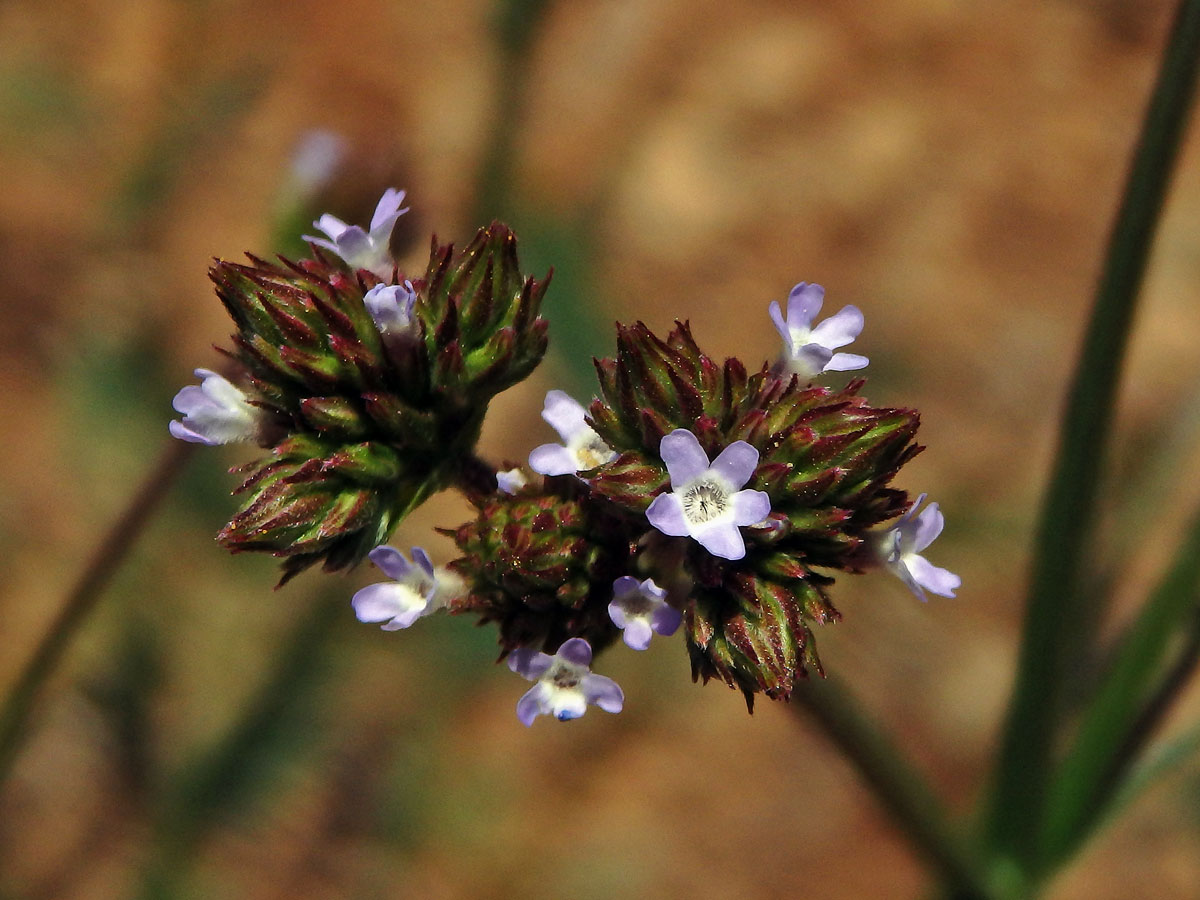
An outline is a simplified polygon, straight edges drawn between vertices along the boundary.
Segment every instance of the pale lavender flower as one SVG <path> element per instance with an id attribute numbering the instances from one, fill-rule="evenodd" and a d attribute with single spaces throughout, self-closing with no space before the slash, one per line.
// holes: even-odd
<path id="1" fill-rule="evenodd" d="M 596 467 L 611 460 L 616 454 L 585 421 L 585 410 L 579 403 L 561 390 L 551 390 L 546 396 L 542 417 L 558 432 L 564 444 L 544 444 L 534 449 L 529 456 L 529 467 L 542 475 L 556 475 L 571 474 Z"/>
<path id="2" fill-rule="evenodd" d="M 810 326 L 823 305 L 824 289 L 821 285 L 802 282 L 793 287 L 787 300 L 787 316 L 785 320 L 778 302 L 772 301 L 769 308 L 770 316 L 783 339 L 784 349 L 779 365 L 785 372 L 798 374 L 803 378 L 811 378 L 825 371 L 846 371 L 864 368 L 869 362 L 868 357 L 849 353 L 834 353 L 836 349 L 851 343 L 862 331 L 864 318 L 860 310 L 852 305 L 844 306 L 839 312 L 823 321 L 815 327 Z"/>
<path id="3" fill-rule="evenodd" d="M 356 591 L 351 601 L 357 618 L 364 623 L 382 622 L 382 630 L 393 631 L 409 627 L 418 619 L 443 608 L 462 589 L 461 581 L 452 573 L 435 569 L 426 551 L 418 547 L 412 548 L 412 563 L 398 549 L 382 544 L 371 551 L 369 557 L 374 564 L 394 581 L 374 584 Z"/>
<path id="4" fill-rule="evenodd" d="M 640 582 L 634 576 L 623 576 L 616 579 L 613 585 L 614 597 L 607 609 L 614 625 L 623 630 L 623 639 L 627 646 L 636 650 L 647 650 L 653 633 L 669 636 L 675 633 L 682 621 L 682 613 L 666 603 L 666 591 L 656 585 L 651 578 Z"/>
<path id="5" fill-rule="evenodd" d="M 877 551 L 882 563 L 905 583 L 919 600 L 926 601 L 925 590 L 940 596 L 953 597 L 961 584 L 961 578 L 945 569 L 934 566 L 919 554 L 937 538 L 944 526 L 944 518 L 936 502 L 930 504 L 918 515 L 914 515 L 927 496 L 923 492 L 896 524 L 881 535 Z"/>
<path id="6" fill-rule="evenodd" d="M 554 656 L 521 647 L 509 655 L 507 663 L 511 670 L 536 683 L 517 703 L 517 716 L 528 727 L 539 714 L 551 715 L 562 721 L 581 717 L 590 703 L 610 713 L 620 713 L 624 699 L 622 689 L 610 678 L 594 674 L 590 670 L 593 650 L 584 638 L 572 638 L 562 644 Z"/>
<path id="7" fill-rule="evenodd" d="M 405 195 L 404 191 L 390 188 L 385 191 L 376 208 L 368 232 L 356 225 L 349 225 L 331 214 L 325 214 L 313 223 L 315 227 L 326 234 L 328 239 L 305 235 L 305 240 L 331 251 L 339 256 L 354 269 L 366 269 L 384 281 L 389 281 L 392 277 L 395 264 L 389 248 L 390 237 L 396 221 L 408 208 L 401 208 Z"/>
<path id="8" fill-rule="evenodd" d="M 765 492 L 753 490 L 738 490 L 750 480 L 758 464 L 759 453 L 752 445 L 740 440 L 729 444 L 711 464 L 695 435 L 684 429 L 678 429 L 663 437 L 660 446 L 660 455 L 668 470 L 672 490 L 656 497 L 647 510 L 647 517 L 652 525 L 665 534 L 673 536 L 691 536 L 715 556 L 735 560 L 745 557 L 745 544 L 738 527 L 752 525 L 766 518 L 771 511 L 770 500 Z"/>
<path id="9" fill-rule="evenodd" d="M 498 489 L 507 494 L 515 494 L 528 484 L 528 479 L 524 472 L 519 468 L 514 468 L 509 470 L 499 471 L 496 476 Z"/>
<path id="10" fill-rule="evenodd" d="M 194 374 L 202 379 L 201 385 L 190 385 L 181 389 L 172 400 L 174 409 L 183 414 L 183 420 L 169 422 L 169 431 L 175 437 L 185 441 L 205 444 L 210 446 L 254 439 L 258 431 L 259 410 L 248 403 L 246 395 L 225 378 L 207 369 L 197 368 Z"/>
<path id="11" fill-rule="evenodd" d="M 416 293 L 411 282 L 407 280 L 401 284 L 393 285 L 377 285 L 369 290 L 364 296 L 364 304 L 381 334 L 396 336 L 412 333 L 414 324 L 412 313 L 416 298 Z"/>

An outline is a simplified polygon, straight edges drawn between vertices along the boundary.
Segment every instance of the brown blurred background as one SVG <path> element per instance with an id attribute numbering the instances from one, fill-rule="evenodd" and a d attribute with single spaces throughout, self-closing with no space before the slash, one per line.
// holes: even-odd
<path id="1" fill-rule="evenodd" d="M 1056 417 L 1171 6 L 1160 0 L 1009 2 L 570 0 L 549 4 L 536 32 L 513 26 L 509 60 L 490 0 L 294 2 L 227 0 L 12 0 L 0 6 L 0 416 L 6 437 L 0 488 L 0 687 L 13 681 L 99 537 L 166 445 L 171 396 L 231 330 L 204 274 L 210 258 L 273 252 L 323 209 L 363 223 L 384 186 L 407 187 L 412 208 L 398 233 L 415 274 L 431 233 L 461 242 L 493 214 L 516 226 L 528 270 L 557 269 L 547 304 L 553 354 L 533 378 L 493 403 L 483 451 L 517 461 L 552 434 L 537 415 L 550 386 L 586 394 L 589 356 L 609 352 L 612 320 L 642 319 L 657 331 L 687 317 L 704 349 L 757 364 L 778 350 L 765 307 L 801 279 L 826 284 L 830 312 L 854 302 L 868 322 L 853 350 L 871 356 L 866 395 L 877 404 L 919 407 L 926 450 L 900 482 L 941 502 L 949 525 L 930 557 L 965 578 L 958 599 L 920 603 L 885 576 L 842 579 L 833 594 L 845 620 L 818 633 L 824 663 L 854 686 L 962 814 L 978 803 L 1014 667 L 1032 522 L 1052 450 Z M 921 862 L 799 710 L 763 702 L 752 718 L 731 690 L 692 685 L 681 641 L 657 641 L 646 655 L 614 651 L 597 664 L 626 688 L 626 711 L 522 728 L 512 710 L 527 684 L 496 665 L 493 633 L 439 617 L 396 635 L 354 622 L 348 597 L 375 574 L 307 575 L 276 593 L 271 560 L 228 556 L 210 538 L 233 509 L 227 468 L 249 458 L 243 448 L 199 452 L 57 675 L 0 806 L 0 889 L 14 900 L 133 897 L 184 883 L 195 897 L 293 898 L 917 897 L 931 886 Z M 1157 246 L 1125 382 L 1102 565 L 1119 563 L 1115 625 L 1134 608 L 1196 499 L 1200 309 L 1200 144 L 1189 141 Z M 1200 766 L 1149 792 L 1054 885 L 1054 898 L 1200 897 Z M 317 127 L 343 136 L 346 162 L 319 196 L 298 199 L 290 160 L 299 141 Z M 464 520 L 466 504 L 447 495 L 423 507 L 392 540 L 448 559 L 452 545 L 431 530 Z M 1190 692 L 1170 725 L 1200 717 L 1200 694 Z"/>

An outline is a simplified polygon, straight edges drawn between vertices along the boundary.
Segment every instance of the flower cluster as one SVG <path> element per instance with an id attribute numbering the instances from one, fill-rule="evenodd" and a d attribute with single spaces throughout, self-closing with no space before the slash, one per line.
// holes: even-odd
<path id="1" fill-rule="evenodd" d="M 394 632 L 440 611 L 495 625 L 508 667 L 535 684 L 517 701 L 518 718 L 528 726 L 540 715 L 573 720 L 593 704 L 615 714 L 625 699 L 615 681 L 590 671 L 594 655 L 619 642 L 638 652 L 681 631 L 695 679 L 718 679 L 746 695 L 785 699 L 810 671 L 820 673 L 813 628 L 841 618 L 829 595 L 837 573 L 891 572 L 917 595 L 954 596 L 961 579 L 921 555 L 944 527 L 941 509 L 892 485 L 901 468 L 919 451 L 915 410 L 869 406 L 859 379 L 837 389 L 814 382 L 822 374 L 862 369 L 868 358 L 841 350 L 862 333 L 863 313 L 851 305 L 814 326 L 825 296 L 822 286 L 802 282 L 767 309 L 784 342 L 780 358 L 753 371 L 735 359 L 716 361 L 702 352 L 684 322 L 662 338 L 640 324 L 618 327 L 615 357 L 596 361 L 599 391 L 586 407 L 559 389 L 547 393 L 542 416 L 560 439 L 533 448 L 527 466 L 492 467 L 475 453 L 489 399 L 528 376 L 546 351 L 546 323 L 537 314 L 547 283 L 521 275 L 513 234 L 498 223 L 482 230 L 462 252 L 435 243 L 424 275 L 406 278 L 390 251 L 390 238 L 406 194 L 389 189 L 365 229 L 328 215 L 318 218 L 310 259 L 216 263 L 211 275 L 236 327 L 227 375 L 196 369 L 202 383 L 179 391 L 171 434 L 203 444 L 254 442 L 267 454 L 240 469 L 245 503 L 218 537 L 231 551 L 264 550 L 284 559 L 284 581 L 316 562 L 333 571 L 369 559 L 390 579 L 361 588 L 351 599 L 356 618 Z M 476 508 L 472 521 L 443 531 L 459 553 L 442 568 L 419 546 L 408 557 L 385 542 L 405 516 L 436 491 L 461 490 Z"/>

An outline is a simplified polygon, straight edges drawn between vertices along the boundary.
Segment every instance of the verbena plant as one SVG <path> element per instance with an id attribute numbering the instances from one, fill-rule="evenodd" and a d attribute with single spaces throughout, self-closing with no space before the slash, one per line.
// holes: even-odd
<path id="1" fill-rule="evenodd" d="M 898 487 L 903 467 L 919 450 L 915 410 L 871 407 L 859 378 L 837 385 L 837 373 L 865 368 L 867 358 L 845 351 L 864 325 L 853 305 L 820 322 L 823 288 L 802 282 L 769 311 L 783 339 L 779 356 L 755 366 L 705 355 L 686 322 L 659 336 L 640 323 L 618 327 L 613 356 L 596 361 L 596 395 L 586 406 L 559 390 L 549 392 L 542 415 L 561 439 L 532 448 L 526 465 L 491 464 L 475 452 L 489 400 L 529 376 L 547 351 L 548 325 L 538 312 L 548 283 L 522 273 L 512 231 L 494 222 L 461 249 L 434 243 L 424 272 L 400 272 L 388 246 L 405 194 L 389 188 L 366 229 L 323 215 L 305 258 L 216 263 L 210 274 L 237 329 L 222 361 L 177 395 L 172 434 L 190 444 L 254 443 L 265 453 L 238 470 L 243 503 L 218 537 L 231 551 L 266 551 L 282 559 L 282 583 L 311 566 L 338 571 L 370 559 L 389 579 L 362 589 L 350 600 L 359 619 L 398 631 L 433 613 L 466 615 L 495 626 L 503 660 L 533 684 L 515 703 L 520 720 L 577 718 L 591 704 L 615 714 L 626 700 L 617 683 L 591 670 L 595 656 L 619 643 L 636 650 L 680 632 L 696 679 L 721 681 L 746 696 L 793 702 L 812 713 L 854 764 L 954 897 L 1032 897 L 1137 790 L 1200 744 L 1200 730 L 1148 753 L 1150 738 L 1200 656 L 1200 520 L 1192 527 L 1071 721 L 1065 712 L 1064 678 L 1081 651 L 1072 640 L 1073 625 L 1093 607 L 1084 577 L 1115 396 L 1135 303 L 1194 90 L 1200 42 L 1200 0 L 1181 3 L 1110 242 L 1097 298 L 1064 412 L 1059 448 L 1039 523 L 1018 675 L 986 805 L 968 828 L 947 821 L 934 795 L 901 752 L 820 666 L 814 628 L 839 616 L 833 604 L 834 577 L 880 570 L 899 576 L 915 595 L 955 596 L 960 580 L 923 556 L 944 525 L 939 507 Z M 35 697 L 173 470 L 159 471 L 100 553 L 6 702 L 0 722 L 0 778 L 17 753 Z M 407 555 L 385 543 L 401 521 L 434 493 L 460 490 L 475 508 L 473 519 L 447 531 L 459 553 L 438 565 L 418 546 Z M 251 737 L 239 734 L 210 770 L 219 778 Z"/>

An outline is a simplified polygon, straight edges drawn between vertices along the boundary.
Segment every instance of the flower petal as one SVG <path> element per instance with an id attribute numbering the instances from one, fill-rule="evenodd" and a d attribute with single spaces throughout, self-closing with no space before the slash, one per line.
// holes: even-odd
<path id="1" fill-rule="evenodd" d="M 682 622 L 682 612 L 664 603 L 651 614 L 650 623 L 654 631 L 664 637 L 673 635 L 677 630 Z"/>
<path id="2" fill-rule="evenodd" d="M 361 267 L 362 261 L 371 255 L 372 247 L 370 239 L 360 226 L 348 226 L 336 240 L 338 254 L 350 265 L 354 267 Z"/>
<path id="3" fill-rule="evenodd" d="M 728 445 L 711 464 L 710 469 L 728 481 L 735 490 L 744 486 L 754 474 L 759 460 L 759 451 L 747 442 L 739 440 Z"/>
<path id="4" fill-rule="evenodd" d="M 531 726 L 536 717 L 546 711 L 543 707 L 546 688 L 543 684 L 539 683 L 529 689 L 520 699 L 517 704 L 516 712 L 519 719 L 526 727 Z"/>
<path id="5" fill-rule="evenodd" d="M 835 353 L 825 366 L 825 371 L 850 371 L 865 368 L 869 363 L 869 358 L 858 354 L 844 353 Z"/>
<path id="6" fill-rule="evenodd" d="M 919 555 L 914 554 L 905 558 L 904 562 L 914 581 L 926 590 L 943 597 L 955 597 L 955 591 L 961 586 L 961 578 L 945 569 L 934 566 L 923 557 Z"/>
<path id="7" fill-rule="evenodd" d="M 356 616 L 360 622 L 371 623 L 386 621 L 402 615 L 415 608 L 410 600 L 416 596 L 414 592 L 402 585 L 387 582 L 375 584 L 362 588 L 353 595 L 351 602 Z M 423 606 L 416 605 L 416 614 L 408 623 L 415 620 Z"/>
<path id="8" fill-rule="evenodd" d="M 422 548 L 413 546 L 412 551 L 412 556 L 414 561 L 424 572 L 430 579 L 434 579 L 434 567 L 431 560 L 426 551 Z"/>
<path id="9" fill-rule="evenodd" d="M 171 435 L 178 439 L 194 443 L 198 443 L 210 446 L 217 446 L 222 442 L 206 436 L 190 428 L 183 423 L 177 420 L 173 420 L 169 422 L 169 431 Z"/>
<path id="10" fill-rule="evenodd" d="M 591 673 L 583 679 L 580 686 L 585 700 L 610 713 L 618 713 L 622 710 L 624 698 L 623 692 L 617 683 L 608 677 Z"/>
<path id="11" fill-rule="evenodd" d="M 375 565 L 389 577 L 398 581 L 403 580 L 412 572 L 413 566 L 401 551 L 388 545 L 379 545 L 369 552 L 368 557 L 371 561 Z"/>
<path id="12" fill-rule="evenodd" d="M 388 237 L 398 217 L 409 210 L 407 208 L 401 209 L 401 205 L 405 199 L 406 191 L 388 188 L 382 196 L 375 209 L 370 226 L 370 230 L 373 235 L 386 229 Z"/>
<path id="13" fill-rule="evenodd" d="M 802 282 L 794 286 L 789 294 L 788 301 L 788 312 L 787 321 L 790 329 L 794 330 L 803 329 L 807 330 L 822 307 L 825 291 L 821 285 Z"/>
<path id="14" fill-rule="evenodd" d="M 723 522 L 699 530 L 692 534 L 694 538 L 713 555 L 730 560 L 742 559 L 745 555 L 745 545 L 741 534 L 737 527 L 730 522 Z"/>
<path id="15" fill-rule="evenodd" d="M 816 343 L 808 343 L 796 349 L 790 356 L 786 362 L 787 371 L 795 373 L 804 378 L 812 378 L 824 371 L 833 354 L 831 350 Z"/>
<path id="16" fill-rule="evenodd" d="M 537 680 L 552 666 L 553 658 L 547 654 L 528 648 L 518 648 L 510 653 L 507 659 L 507 664 L 510 670 L 530 680 Z"/>
<path id="17" fill-rule="evenodd" d="M 927 602 L 927 598 L 921 586 L 915 579 L 907 567 L 906 562 L 915 558 L 910 556 L 904 560 L 889 566 L 890 570 L 898 577 L 899 577 L 914 595 L 923 602 Z"/>
<path id="18" fill-rule="evenodd" d="M 564 442 L 568 441 L 582 429 L 588 427 L 585 420 L 585 411 L 583 406 L 563 391 L 559 390 L 552 390 L 547 393 L 542 414 L 543 419 L 552 426 Z"/>
<path id="19" fill-rule="evenodd" d="M 584 638 L 571 638 L 562 644 L 555 655 L 559 659 L 584 668 L 588 667 L 592 660 L 592 649 L 589 643 Z"/>
<path id="20" fill-rule="evenodd" d="M 938 504 L 934 502 L 929 504 L 915 519 L 910 538 L 911 543 L 904 549 L 908 552 L 918 553 L 927 548 L 940 534 L 944 526 L 944 517 L 941 512 Z"/>
<path id="21" fill-rule="evenodd" d="M 643 651 L 649 648 L 653 632 L 651 626 L 644 618 L 639 617 L 629 620 L 623 627 L 623 642 L 633 650 Z"/>
<path id="22" fill-rule="evenodd" d="M 831 349 L 842 347 L 854 341 L 864 328 L 864 316 L 856 306 L 846 305 L 837 313 L 818 324 L 811 332 L 811 340 Z"/>
<path id="23" fill-rule="evenodd" d="M 709 461 L 696 436 L 686 429 L 676 429 L 662 438 L 660 445 L 660 456 L 667 467 L 673 489 L 681 486 L 705 472 L 709 467 Z"/>
<path id="24" fill-rule="evenodd" d="M 575 457 L 567 448 L 559 444 L 544 444 L 534 449 L 529 455 L 529 465 L 532 470 L 543 475 L 562 475 L 575 473 L 578 469 Z"/>
<path id="25" fill-rule="evenodd" d="M 771 513 L 771 504 L 769 496 L 765 491 L 743 490 L 736 493 L 732 499 L 733 517 L 734 524 L 738 526 L 748 526 L 756 524 L 766 518 Z"/>
<path id="26" fill-rule="evenodd" d="M 337 217 L 330 214 L 322 214 L 317 221 L 313 222 L 314 227 L 326 234 L 332 242 L 336 242 L 349 226 L 344 221 Z M 336 249 L 336 247 L 331 247 L 331 249 Z"/>
<path id="27" fill-rule="evenodd" d="M 586 698 L 579 689 L 563 690 L 547 689 L 547 705 L 554 717 L 560 721 L 566 721 L 580 718 L 586 713 L 587 705 Z"/>
<path id="28" fill-rule="evenodd" d="M 670 536 L 685 536 L 690 533 L 680 498 L 675 493 L 664 493 L 655 498 L 646 511 L 646 515 L 651 525 L 663 533 Z"/>
<path id="29" fill-rule="evenodd" d="M 792 342 L 791 334 L 782 312 L 780 305 L 777 301 L 772 301 L 769 306 L 768 311 L 771 319 L 782 338 L 786 347 L 790 349 Z"/>

